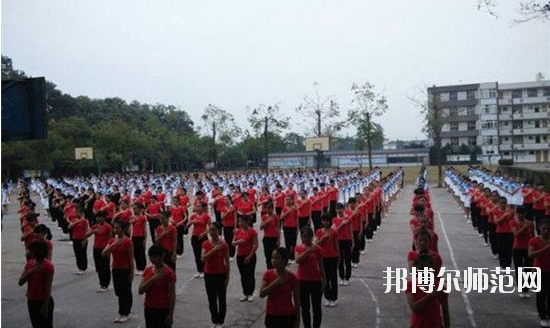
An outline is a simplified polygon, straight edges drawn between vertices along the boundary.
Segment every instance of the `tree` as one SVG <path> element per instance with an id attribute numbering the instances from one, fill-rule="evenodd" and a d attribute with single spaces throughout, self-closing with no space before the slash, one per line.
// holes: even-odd
<path id="1" fill-rule="evenodd" d="M 235 124 L 233 115 L 222 109 L 212 104 L 205 107 L 204 112 L 201 118 L 204 122 L 204 126 L 212 140 L 213 161 L 214 167 L 217 167 L 218 158 L 219 154 L 217 144 L 218 146 L 218 141 L 223 145 L 230 145 L 233 141 L 241 132 L 239 128 Z"/>
<path id="2" fill-rule="evenodd" d="M 264 159 L 265 167 L 267 170 L 269 147 L 269 137 L 270 133 L 279 135 L 282 129 L 286 129 L 288 127 L 290 119 L 289 117 L 281 117 L 278 104 L 271 106 L 266 106 L 261 104 L 253 110 L 251 115 L 248 120 L 257 137 L 258 137 L 263 129 L 264 145 Z"/>
<path id="3" fill-rule="evenodd" d="M 519 2 L 518 17 L 512 20 L 516 23 L 524 23 L 533 20 L 550 20 L 550 1 L 546 0 L 524 0 Z M 494 17 L 498 17 L 498 12 L 497 14 L 496 7 L 499 0 L 476 0 L 478 5 L 478 10 L 484 10 Z"/>
<path id="4" fill-rule="evenodd" d="M 372 171 L 372 136 L 375 131 L 375 128 L 372 122 L 372 116 L 380 116 L 387 111 L 388 107 L 386 96 L 374 92 L 375 86 L 368 81 L 360 85 L 354 82 L 350 90 L 355 94 L 352 103 L 355 106 L 348 112 L 348 121 L 357 128 L 357 138 L 365 140 L 366 138 L 367 143 L 369 163 L 369 167 Z M 382 129 L 378 125 L 379 131 Z"/>
<path id="5" fill-rule="evenodd" d="M 433 87 L 429 88 L 425 97 L 426 100 L 419 100 L 409 96 L 409 100 L 417 107 L 420 108 L 421 112 L 424 116 L 423 131 L 427 136 L 433 140 L 433 153 L 437 163 L 438 169 L 438 187 L 442 187 L 443 180 L 442 161 L 442 129 L 445 123 L 444 110 L 447 104 L 447 102 L 441 100 L 441 98 L 435 85 Z"/>
<path id="6" fill-rule="evenodd" d="M 289 152 L 304 152 L 305 150 L 305 138 L 302 136 L 294 132 L 290 132 L 285 135 L 284 140 L 286 144 L 286 151 Z"/>
<path id="7" fill-rule="evenodd" d="M 337 119 L 340 115 L 339 106 L 336 100 L 335 96 L 331 95 L 323 98 L 319 95 L 318 88 L 319 83 L 313 82 L 315 90 L 313 96 L 306 95 L 302 102 L 296 110 L 297 113 L 302 114 L 308 122 L 313 118 L 315 124 L 313 129 L 308 129 L 308 133 L 312 133 L 314 136 L 319 137 L 325 136 L 330 137 L 336 134 L 346 123 Z"/>

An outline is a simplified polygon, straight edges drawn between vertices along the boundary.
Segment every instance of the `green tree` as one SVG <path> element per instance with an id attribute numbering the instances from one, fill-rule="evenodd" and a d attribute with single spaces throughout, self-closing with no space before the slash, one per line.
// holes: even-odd
<path id="1" fill-rule="evenodd" d="M 269 135 L 279 135 L 283 129 L 288 128 L 290 117 L 283 117 L 280 113 L 278 104 L 267 106 L 263 104 L 259 104 L 252 112 L 248 119 L 249 122 L 257 137 L 261 134 L 263 134 L 264 142 L 264 158 L 265 168 L 267 169 L 268 156 L 269 150 Z"/>
<path id="2" fill-rule="evenodd" d="M 212 104 L 205 107 L 203 114 L 201 117 L 204 123 L 206 134 L 212 138 L 212 145 L 211 145 L 213 154 L 212 158 L 214 167 L 217 167 L 219 149 L 218 151 L 218 143 L 223 146 L 230 146 L 241 131 L 235 124 L 233 115 L 226 111 Z"/>

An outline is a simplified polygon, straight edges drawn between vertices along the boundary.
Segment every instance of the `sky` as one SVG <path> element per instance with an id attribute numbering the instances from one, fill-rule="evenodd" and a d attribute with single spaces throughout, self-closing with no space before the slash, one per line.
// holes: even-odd
<path id="1" fill-rule="evenodd" d="M 85 95 L 94 98 L 117 97 L 130 101 L 170 104 L 187 112 L 197 127 L 201 125 L 200 115 L 210 102 L 233 114 L 239 126 L 249 130 L 247 107 L 278 104 L 285 116 L 291 116 L 291 130 L 302 134 L 313 122 L 294 112 L 305 96 L 315 94 L 314 81 L 320 96 L 335 96 L 344 114 L 352 105 L 351 84 L 369 81 L 374 84 L 377 92 L 388 97 L 389 110 L 375 120 L 384 127 L 385 138 L 406 140 L 423 139 L 421 113 L 408 98 L 422 99 L 426 86 L 494 82 L 502 83 L 532 81 L 539 72 L 550 80 L 550 21 L 533 21 L 522 24 L 512 24 L 519 0 L 498 0 L 495 10 L 499 15 L 498 19 L 477 8 L 477 0 L 399 0 L 389 1 L 279 0 L 275 1 L 253 0 L 161 0 L 93 0 L 2 0 L 1 5 L 1 53 L 12 58 L 14 66 L 32 76 L 44 76 L 62 91 L 73 96 Z M 353 135 L 353 129 L 345 129 L 342 134 Z"/>

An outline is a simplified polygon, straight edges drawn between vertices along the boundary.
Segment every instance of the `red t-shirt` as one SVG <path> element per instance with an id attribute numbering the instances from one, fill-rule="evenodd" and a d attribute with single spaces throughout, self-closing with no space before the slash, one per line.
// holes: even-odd
<path id="1" fill-rule="evenodd" d="M 136 218 L 138 219 L 132 223 L 132 237 L 144 237 L 145 235 L 145 226 L 147 221 L 145 216 L 143 215 L 142 215 Z"/>
<path id="2" fill-rule="evenodd" d="M 420 311 L 412 312 L 410 323 L 411 328 L 422 328 L 426 327 L 435 328 L 443 328 L 443 322 L 441 310 L 441 300 L 448 298 L 448 294 L 442 294 L 441 296 L 433 298 L 432 301 L 421 310 Z M 408 279 L 406 293 L 414 295 L 414 301 L 424 298 L 427 294 L 416 286 L 416 292 L 412 294 L 412 281 Z M 436 286 L 440 283 L 436 282 Z"/>
<path id="3" fill-rule="evenodd" d="M 206 213 L 199 215 L 195 213 L 190 216 L 190 221 L 194 221 L 193 226 L 192 236 L 198 236 L 205 233 L 207 229 L 208 224 L 210 221 L 210 216 Z"/>
<path id="4" fill-rule="evenodd" d="M 525 224 L 529 226 L 520 234 L 514 236 L 513 249 L 523 249 L 527 250 L 528 248 L 529 241 L 533 236 L 534 226 L 527 221 L 523 221 L 523 225 L 516 220 L 512 220 L 508 223 L 510 224 L 510 229 L 514 228 L 517 231 L 521 229 Z"/>
<path id="5" fill-rule="evenodd" d="M 115 203 L 111 202 L 110 202 L 106 204 L 105 213 L 105 217 L 107 220 L 112 219 L 113 219 L 115 210 L 116 210 L 116 206 Z"/>
<path id="6" fill-rule="evenodd" d="M 170 252 L 174 251 L 174 246 L 173 239 L 176 234 L 177 234 L 177 230 L 173 225 L 169 224 L 166 227 L 162 225 L 158 226 L 156 229 L 156 238 L 166 230 L 170 232 L 164 236 L 158 243 L 159 245 L 167 251 Z"/>
<path id="7" fill-rule="evenodd" d="M 97 231 L 94 235 L 94 243 L 93 247 L 103 249 L 107 246 L 108 242 L 111 237 L 112 227 L 111 225 L 106 223 L 102 224 L 97 223 L 92 226 L 92 230 L 97 230 Z"/>
<path id="8" fill-rule="evenodd" d="M 126 210 L 120 212 L 117 217 L 119 221 L 124 222 L 129 222 L 132 216 L 132 212 L 130 209 L 126 209 Z"/>
<path id="9" fill-rule="evenodd" d="M 247 215 L 247 213 L 254 211 L 254 204 L 250 199 L 247 201 L 241 200 L 241 201 L 238 208 L 240 213 Z"/>
<path id="10" fill-rule="evenodd" d="M 526 204 L 532 204 L 533 202 L 533 196 L 535 193 L 534 191 L 528 195 L 526 196 L 525 197 L 526 193 L 527 193 L 533 189 L 523 187 L 525 188 L 522 188 L 523 203 Z"/>
<path id="11" fill-rule="evenodd" d="M 329 199 L 328 194 L 326 190 L 319 190 L 317 195 L 320 199 L 322 208 L 323 207 L 328 207 L 329 203 Z"/>
<path id="12" fill-rule="evenodd" d="M 129 269 L 133 260 L 133 255 L 128 256 L 128 249 L 133 248 L 133 243 L 128 237 L 124 236 L 119 244 L 114 246 L 111 250 L 112 259 L 112 269 Z M 111 244 L 115 243 L 116 238 L 111 238 L 108 243 Z"/>
<path id="13" fill-rule="evenodd" d="M 270 315 L 281 316 L 289 316 L 295 313 L 294 305 L 292 301 L 293 295 L 293 291 L 297 285 L 297 278 L 294 273 L 287 271 L 286 274 L 286 280 L 284 284 L 274 289 L 267 297 L 266 313 Z M 267 286 L 278 278 L 275 268 L 265 272 L 262 279 Z"/>
<path id="14" fill-rule="evenodd" d="M 180 202 L 180 206 L 182 206 L 186 211 L 189 201 L 189 197 L 186 195 L 180 195 L 179 198 Z"/>
<path id="15" fill-rule="evenodd" d="M 326 190 L 328 190 L 329 196 L 329 200 L 332 201 L 337 201 L 338 199 L 338 188 L 334 187 L 330 187 Z"/>
<path id="16" fill-rule="evenodd" d="M 162 208 L 162 204 L 160 203 L 151 203 L 151 204 L 147 206 L 147 212 L 151 215 L 150 218 L 150 219 L 157 220 L 159 219 L 159 216 Z"/>
<path id="17" fill-rule="evenodd" d="M 540 268 L 542 272 L 550 272 L 550 249 L 547 249 L 545 252 L 536 257 L 534 257 L 533 265 L 534 267 L 538 267 Z M 546 246 L 546 244 L 538 237 L 534 237 L 529 240 L 529 246 L 532 246 L 535 251 L 539 250 Z"/>
<path id="18" fill-rule="evenodd" d="M 45 289 L 46 277 L 47 275 L 51 275 L 53 280 L 54 270 L 54 266 L 48 259 L 44 259 L 42 263 L 42 268 L 31 276 L 27 283 L 27 291 L 26 295 L 29 300 L 33 301 L 37 301 L 44 300 L 46 296 L 46 287 Z M 24 270 L 26 271 L 32 269 L 36 263 L 35 259 L 30 259 L 26 264 Z"/>
<path id="19" fill-rule="evenodd" d="M 319 260 L 322 256 L 320 247 L 316 245 L 313 245 L 314 249 L 312 252 L 310 252 L 306 259 L 298 265 L 297 273 L 298 280 L 305 281 L 318 281 L 322 280 L 322 276 L 320 271 Z M 295 246 L 295 253 L 296 257 L 305 252 L 307 247 L 303 244 Z"/>
<path id="20" fill-rule="evenodd" d="M 336 228 L 343 224 L 343 226 L 338 232 L 338 240 L 352 240 L 352 235 L 350 231 L 349 226 L 351 223 L 351 221 L 349 217 L 345 217 L 341 218 L 336 216 L 333 220 L 333 224 Z"/>
<path id="21" fill-rule="evenodd" d="M 164 193 L 159 193 L 155 195 L 155 197 L 158 203 L 164 203 L 166 196 Z"/>
<path id="22" fill-rule="evenodd" d="M 103 208 L 106 204 L 104 200 L 100 198 L 101 199 L 97 199 L 94 201 L 93 210 L 95 212 L 97 212 L 103 209 Z"/>
<path id="23" fill-rule="evenodd" d="M 332 258 L 339 257 L 339 255 L 335 245 L 335 238 L 337 241 L 338 235 L 332 228 L 327 232 L 323 229 L 318 229 L 316 232 L 316 237 L 318 241 L 322 237 L 327 233 L 329 234 L 329 238 L 320 243 L 319 244 L 323 258 Z"/>
<path id="24" fill-rule="evenodd" d="M 298 212 L 296 208 L 289 208 L 285 207 L 284 209 L 283 207 L 283 213 L 284 213 L 288 212 L 283 221 L 283 227 L 290 228 L 296 228 L 297 226 L 297 217 Z"/>
<path id="25" fill-rule="evenodd" d="M 313 195 L 309 197 L 309 200 L 311 204 L 311 211 L 321 211 L 322 209 L 323 204 L 322 203 L 322 195 L 321 195 L 318 193 L 317 195 Z"/>
<path id="26" fill-rule="evenodd" d="M 204 273 L 209 274 L 225 274 L 227 270 L 225 260 L 226 256 L 229 251 L 229 247 L 225 242 L 220 240 L 222 248 L 214 253 L 208 260 L 204 262 Z M 216 246 L 209 240 L 207 240 L 202 243 L 202 248 L 207 253 Z"/>
<path id="27" fill-rule="evenodd" d="M 174 206 L 170 208 L 172 219 L 175 223 L 179 223 L 183 221 L 185 212 L 185 210 L 183 207 L 179 206 L 175 207 Z"/>
<path id="28" fill-rule="evenodd" d="M 352 209 L 348 209 L 346 210 L 345 211 L 345 216 L 350 217 L 352 222 L 352 228 L 354 232 L 358 232 L 360 231 L 360 227 L 361 219 L 359 213 L 355 214 L 354 213 L 355 211 L 350 210 Z"/>
<path id="29" fill-rule="evenodd" d="M 514 220 L 513 219 L 513 213 L 512 213 L 508 211 L 504 211 L 499 208 L 495 208 L 493 211 L 493 218 L 495 221 L 504 215 L 506 215 L 505 216 L 504 220 L 499 223 L 497 223 L 496 229 L 496 233 L 512 233 L 510 226 L 510 221 Z"/>
<path id="30" fill-rule="evenodd" d="M 76 240 L 81 240 L 86 239 L 86 233 L 88 229 L 88 221 L 85 219 L 81 219 L 73 226 L 72 231 L 72 238 Z"/>
<path id="31" fill-rule="evenodd" d="M 249 228 L 246 232 L 242 229 L 237 229 L 235 232 L 235 240 L 244 240 L 247 242 L 238 246 L 237 249 L 237 255 L 243 256 L 247 256 L 252 252 L 253 248 L 253 241 L 254 237 L 257 237 L 257 231 L 253 228 Z"/>
<path id="32" fill-rule="evenodd" d="M 221 213 L 226 206 L 226 197 L 222 195 L 218 195 L 215 199 L 214 204 L 215 210 Z"/>
<path id="33" fill-rule="evenodd" d="M 233 227 L 235 226 L 236 218 L 236 211 L 234 207 L 232 207 L 229 213 L 225 213 L 226 211 L 226 209 L 225 209 L 221 212 L 224 213 L 225 217 L 223 215 L 222 218 L 222 225 L 225 227 Z"/>
<path id="34" fill-rule="evenodd" d="M 547 191 L 544 198 L 545 210 L 545 214 L 546 216 L 550 216 L 550 193 L 548 192 Z"/>
<path id="35" fill-rule="evenodd" d="M 273 213 L 271 218 L 266 214 L 262 216 L 261 221 L 263 223 L 271 219 L 272 221 L 263 229 L 264 231 L 264 237 L 268 237 L 275 238 L 279 236 L 278 226 L 279 218 L 277 214 Z"/>
<path id="36" fill-rule="evenodd" d="M 273 199 L 275 203 L 275 207 L 277 208 L 281 208 L 284 206 L 285 194 L 281 191 L 276 191 L 273 196 Z"/>
<path id="37" fill-rule="evenodd" d="M 311 204 L 309 200 L 307 199 L 308 198 L 304 199 L 301 198 L 297 200 L 296 205 L 298 209 L 298 217 L 301 218 L 307 217 L 309 218 L 311 211 Z"/>
<path id="38" fill-rule="evenodd" d="M 284 192 L 286 197 L 290 196 L 293 201 L 295 201 L 297 197 L 297 192 L 293 189 L 288 189 Z"/>
<path id="39" fill-rule="evenodd" d="M 171 285 L 176 283 L 176 277 L 174 271 L 170 267 L 166 267 L 162 270 L 164 270 L 165 278 L 154 282 L 150 287 L 145 294 L 144 306 L 147 308 L 162 309 L 168 309 L 170 299 L 169 294 L 171 290 Z M 153 266 L 148 266 L 144 271 L 142 276 L 144 281 L 151 279 L 155 274 L 155 270 Z"/>
<path id="40" fill-rule="evenodd" d="M 237 209 L 238 209 L 242 200 L 242 198 L 241 194 L 232 194 L 231 197 L 233 204 L 233 206 Z"/>
<path id="41" fill-rule="evenodd" d="M 433 259 L 434 261 L 434 268 L 432 268 L 436 271 L 433 273 L 437 276 L 439 273 L 442 266 L 442 260 L 440 254 L 431 250 L 430 249 L 429 254 Z M 412 261 L 414 263 L 418 256 L 419 255 L 418 250 L 410 250 L 407 256 L 407 260 L 408 262 Z"/>
<path id="42" fill-rule="evenodd" d="M 536 190 L 532 193 L 533 205 L 533 209 L 536 210 L 545 210 L 544 201 L 544 194 L 540 192 L 537 190 Z M 542 198 L 538 198 L 542 196 Z"/>
<path id="43" fill-rule="evenodd" d="M 257 191 L 253 188 L 251 188 L 247 190 L 248 197 L 250 201 L 254 202 L 256 201 L 256 197 Z"/>

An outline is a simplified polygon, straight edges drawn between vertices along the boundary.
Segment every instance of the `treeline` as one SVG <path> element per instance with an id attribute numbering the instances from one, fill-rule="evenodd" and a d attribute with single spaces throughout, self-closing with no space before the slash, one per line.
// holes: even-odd
<path id="1" fill-rule="evenodd" d="M 266 132 L 260 129 L 251 129 L 252 133 L 235 129 L 237 133 L 216 139 L 216 134 L 209 133 L 206 117 L 202 117 L 206 126 L 201 133 L 198 125 L 194 123 L 186 112 L 171 105 L 141 103 L 137 101 L 128 102 L 119 98 L 92 99 L 85 96 L 74 97 L 57 89 L 56 85 L 48 81 L 47 86 L 48 120 L 49 119 L 47 140 L 8 142 L 2 142 L 2 177 L 14 177 L 21 176 L 24 170 L 47 170 L 53 175 L 69 175 L 94 172 L 120 172 L 137 167 L 138 171 L 152 171 L 157 172 L 179 170 L 201 169 L 213 163 L 219 168 L 234 168 L 259 167 L 264 166 L 266 143 L 270 152 L 292 152 L 305 150 L 304 137 L 294 132 L 283 134 L 276 130 Z M 25 73 L 14 68 L 10 58 L 2 55 L 2 79 L 21 79 L 26 77 Z M 353 137 L 335 139 L 332 146 L 336 150 L 352 150 L 358 147 Z M 75 160 L 74 147 L 94 147 L 94 159 L 79 161 Z M 380 148 L 383 140 L 382 128 L 376 136 L 373 148 Z M 217 131 L 218 136 L 223 136 L 223 131 Z"/>

